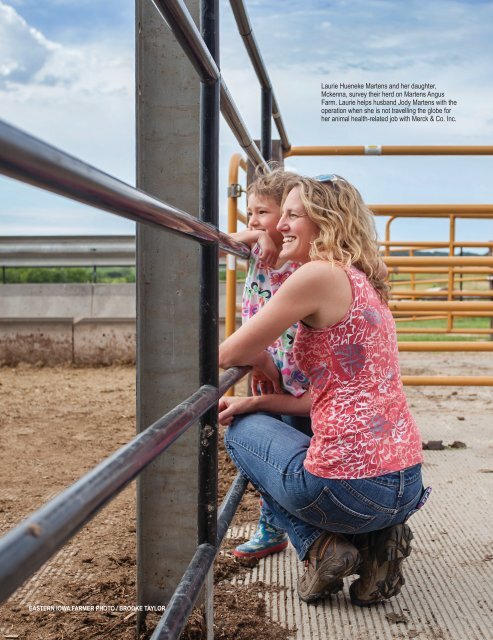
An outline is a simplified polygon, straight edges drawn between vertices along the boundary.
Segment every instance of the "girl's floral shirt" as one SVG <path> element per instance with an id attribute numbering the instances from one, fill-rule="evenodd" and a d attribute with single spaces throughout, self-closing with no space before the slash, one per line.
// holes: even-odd
<path id="1" fill-rule="evenodd" d="M 284 264 L 277 270 L 262 263 L 260 256 L 261 251 L 259 245 L 255 244 L 251 251 L 242 300 L 242 322 L 244 323 L 262 308 L 277 291 L 282 284 L 298 267 L 298 263 L 288 262 Z M 284 389 L 296 397 L 302 396 L 308 387 L 308 378 L 298 369 L 293 356 L 293 346 L 297 328 L 297 323 L 284 332 L 268 350 L 281 374 Z"/>

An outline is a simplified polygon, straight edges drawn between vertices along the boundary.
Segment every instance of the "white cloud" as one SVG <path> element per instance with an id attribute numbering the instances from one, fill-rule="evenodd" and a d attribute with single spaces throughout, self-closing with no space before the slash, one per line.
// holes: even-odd
<path id="1" fill-rule="evenodd" d="M 59 47 L 45 38 L 39 31 L 29 26 L 26 22 L 12 7 L 0 2 L 0 88 L 10 82 L 17 83 L 29 83 L 43 67 L 51 56 Z"/>
<path id="2" fill-rule="evenodd" d="M 95 33 L 82 49 L 51 42 L 25 22 L 12 8 L 0 2 L 0 59 L 7 61 L 4 65 L 3 82 L 0 86 L 1 118 L 56 146 L 128 181 L 133 180 L 133 151 L 134 77 L 133 50 L 125 49 L 114 36 Z"/>
<path id="3" fill-rule="evenodd" d="M 489 109 L 493 101 L 491 28 L 493 3 L 455 0 L 410 0 L 404 4 L 389 0 L 314 0 L 298 1 L 248 0 L 247 5 L 254 31 L 271 79 L 289 137 L 293 145 L 326 144 L 486 144 L 493 134 L 493 121 Z M 60 11 L 51 38 L 32 27 L 16 11 L 22 12 L 23 1 L 0 2 L 0 117 L 132 184 L 134 177 L 134 97 L 133 28 L 128 17 L 125 35 L 109 22 L 112 11 L 99 11 L 95 0 L 84 0 L 84 13 L 92 7 L 95 18 L 92 30 L 63 22 Z M 353 179 L 371 201 L 491 201 L 490 159 L 337 158 L 290 159 L 298 170 L 312 174 L 335 171 Z M 436 82 L 450 97 L 459 100 L 457 124 L 438 127 L 426 125 L 344 125 L 320 122 L 320 81 L 352 82 Z M 221 62 L 224 78 L 253 138 L 260 137 L 260 88 L 235 26 L 228 1 L 221 0 Z M 228 157 L 239 149 L 223 120 L 221 139 L 221 196 L 225 193 Z M 69 201 L 43 203 L 43 192 L 30 202 L 33 211 L 38 204 L 45 212 L 56 210 L 61 216 Z M 83 228 L 84 208 L 69 217 L 75 229 Z M 416 187 L 415 176 L 425 165 L 427 180 Z M 3 191 L 0 213 L 14 200 Z M 104 228 L 91 214 L 92 233 Z M 50 228 L 66 228 L 65 222 L 48 220 Z M 46 0 L 46 4 L 69 4 L 74 0 Z M 100 213 L 100 220 L 116 219 Z"/>

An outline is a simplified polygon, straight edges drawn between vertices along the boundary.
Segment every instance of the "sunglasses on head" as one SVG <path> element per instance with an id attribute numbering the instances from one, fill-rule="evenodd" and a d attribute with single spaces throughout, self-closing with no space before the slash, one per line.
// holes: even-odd
<path id="1" fill-rule="evenodd" d="M 345 180 L 339 176 L 335 174 L 322 174 L 314 177 L 313 179 L 322 183 L 341 181 Z"/>

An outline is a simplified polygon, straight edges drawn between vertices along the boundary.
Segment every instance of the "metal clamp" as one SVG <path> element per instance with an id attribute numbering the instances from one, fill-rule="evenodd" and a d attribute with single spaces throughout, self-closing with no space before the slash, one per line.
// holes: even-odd
<path id="1" fill-rule="evenodd" d="M 245 193 L 241 185 L 237 183 L 234 183 L 228 186 L 227 194 L 228 196 L 229 197 L 233 198 L 237 198 L 241 197 L 242 193 Z"/>

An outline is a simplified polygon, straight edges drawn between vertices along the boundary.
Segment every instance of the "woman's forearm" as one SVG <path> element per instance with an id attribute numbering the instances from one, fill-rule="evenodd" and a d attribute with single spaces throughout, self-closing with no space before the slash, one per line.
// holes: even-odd
<path id="1" fill-rule="evenodd" d="M 278 414 L 289 415 L 306 416 L 310 415 L 311 405 L 311 397 L 307 390 L 302 396 L 296 397 L 288 393 L 280 394 L 267 394 L 256 397 L 256 411 L 264 411 Z"/>

